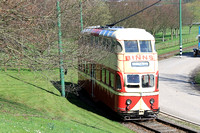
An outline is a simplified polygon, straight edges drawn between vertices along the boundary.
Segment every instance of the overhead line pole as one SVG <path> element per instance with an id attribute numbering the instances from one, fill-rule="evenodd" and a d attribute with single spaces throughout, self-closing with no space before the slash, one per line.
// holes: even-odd
<path id="1" fill-rule="evenodd" d="M 180 37 L 179 36 L 180 50 L 180 57 L 182 57 L 182 5 L 181 7 L 182 3 L 181 5 L 181 0 L 179 0 L 179 24 L 180 22 L 179 27 L 179 33 L 180 31 L 179 35 Z"/>
<path id="2" fill-rule="evenodd" d="M 59 0 L 57 2 L 57 13 L 58 13 L 57 15 L 58 19 L 58 24 L 57 22 L 58 26 L 58 39 L 59 51 L 60 65 L 60 75 L 61 89 L 62 96 L 65 97 L 65 86 L 64 75 L 63 60 L 62 45 L 62 39 L 61 24 L 61 15 L 60 8 L 60 4 Z"/>

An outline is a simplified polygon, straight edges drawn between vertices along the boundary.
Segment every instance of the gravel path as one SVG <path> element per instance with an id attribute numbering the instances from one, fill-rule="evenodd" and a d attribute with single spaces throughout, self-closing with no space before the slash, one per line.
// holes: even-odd
<path id="1" fill-rule="evenodd" d="M 159 61 L 160 83 L 159 81 L 160 95 L 160 103 L 161 111 L 163 111 L 191 121 L 200 124 L 200 91 L 194 87 L 191 81 L 190 82 L 192 72 L 199 67 L 200 67 L 200 57 L 192 57 L 192 53 L 188 53 L 184 55 L 181 58 L 178 56 L 163 60 Z"/>

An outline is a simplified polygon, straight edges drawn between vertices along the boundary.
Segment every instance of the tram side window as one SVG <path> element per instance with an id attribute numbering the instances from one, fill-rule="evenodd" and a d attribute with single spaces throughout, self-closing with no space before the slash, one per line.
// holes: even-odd
<path id="1" fill-rule="evenodd" d="M 107 38 L 103 38 L 102 45 L 103 43 L 103 49 L 106 49 L 107 45 Z"/>
<path id="2" fill-rule="evenodd" d="M 139 52 L 138 45 L 137 41 L 124 41 L 125 47 L 125 52 Z"/>
<path id="3" fill-rule="evenodd" d="M 91 76 L 95 78 L 96 78 L 96 75 L 95 64 L 91 64 Z"/>
<path id="4" fill-rule="evenodd" d="M 106 84 L 109 85 L 110 85 L 110 74 L 108 70 L 106 70 Z"/>
<path id="5" fill-rule="evenodd" d="M 152 50 L 151 41 L 139 41 L 140 47 L 140 51 L 143 52 L 152 52 Z"/>
<path id="6" fill-rule="evenodd" d="M 115 75 L 112 73 L 110 73 L 110 83 L 111 81 L 110 85 L 113 89 L 114 87 Z"/>
<path id="7" fill-rule="evenodd" d="M 121 80 L 119 75 L 117 73 L 116 78 L 116 88 L 117 90 L 121 90 Z"/>
<path id="8" fill-rule="evenodd" d="M 87 64 L 87 72 L 86 72 L 89 76 L 91 72 L 91 71 L 90 67 L 91 69 L 90 64 Z"/>
<path id="9" fill-rule="evenodd" d="M 101 81 L 101 67 L 98 65 L 96 65 L 96 79 L 100 81 Z"/>
<path id="10" fill-rule="evenodd" d="M 114 52 L 117 53 L 121 52 L 122 51 L 122 47 L 120 43 L 116 41 L 115 40 Z"/>
<path id="11" fill-rule="evenodd" d="M 154 75 L 143 75 L 142 78 L 142 86 L 143 88 L 150 87 L 154 87 Z"/>
<path id="12" fill-rule="evenodd" d="M 102 82 L 106 83 L 105 82 L 105 79 L 106 73 L 105 69 L 102 69 Z"/>

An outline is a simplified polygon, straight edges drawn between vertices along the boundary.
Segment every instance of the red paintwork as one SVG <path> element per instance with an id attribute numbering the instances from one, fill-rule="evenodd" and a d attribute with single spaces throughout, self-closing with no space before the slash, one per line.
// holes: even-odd
<path id="1" fill-rule="evenodd" d="M 159 103 L 157 102 L 159 102 L 158 97 L 160 96 L 156 95 L 153 95 L 155 96 L 146 96 L 142 97 L 145 103 L 151 110 L 154 109 L 158 109 L 159 107 L 158 108 Z M 152 97 L 155 101 L 152 107 L 151 106 L 150 102 L 149 102 Z"/>
<path id="2" fill-rule="evenodd" d="M 85 80 L 87 79 L 80 75 L 79 76 L 79 83 L 82 84 L 83 84 L 83 88 L 87 91 L 94 100 L 98 100 L 103 102 L 104 103 L 109 107 L 116 112 L 125 112 L 131 110 L 138 102 L 141 98 L 141 96 L 122 96 L 116 95 L 108 90 L 99 85 L 95 83 L 93 91 L 92 90 L 92 82 L 89 81 L 91 80 Z M 153 110 L 154 109 L 158 109 L 158 95 L 153 95 L 155 96 L 143 96 L 142 98 L 143 100 L 149 108 L 149 109 Z M 132 102 L 129 108 L 127 110 L 126 100 L 129 99 L 132 101 Z M 151 103 L 150 105 L 149 100 L 152 98 L 154 98 L 155 102 L 153 107 L 151 107 Z M 122 78 L 122 74 L 119 71 L 118 73 Z M 122 87 L 122 90 L 126 88 Z M 92 95 L 92 91 L 93 93 L 93 98 Z M 123 81 L 122 79 L 121 81 Z M 80 80 L 81 79 L 83 80 Z M 122 84 L 123 86 L 123 83 Z"/>
<path id="3" fill-rule="evenodd" d="M 99 33 L 103 30 L 101 29 L 93 29 L 91 32 L 91 34 L 95 36 L 99 36 Z"/>

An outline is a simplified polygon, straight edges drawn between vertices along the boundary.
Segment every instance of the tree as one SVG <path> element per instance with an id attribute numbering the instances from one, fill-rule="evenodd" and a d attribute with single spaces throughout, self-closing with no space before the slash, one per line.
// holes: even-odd
<path id="1" fill-rule="evenodd" d="M 40 71 L 47 70 L 51 71 L 52 69 L 59 68 L 59 58 L 57 44 L 57 19 L 56 2 L 53 0 L 44 1 L 42 0 L 8 0 L 0 2 L 0 15 L 1 19 L 0 21 L 1 25 L 0 32 L 1 32 L 0 37 L 0 54 L 1 56 L 0 63 L 5 65 L 5 69 L 8 65 L 13 68 L 18 67 L 20 71 L 20 67 L 32 69 L 30 70 L 35 71 Z M 78 65 L 77 61 L 80 56 L 94 58 L 90 55 L 95 55 L 96 60 L 100 60 L 107 55 L 106 54 L 96 53 L 91 54 L 93 48 L 88 46 L 86 47 L 78 47 L 78 40 L 80 37 L 80 18 L 79 1 L 69 0 L 63 0 L 60 5 L 62 5 L 61 9 L 62 11 L 62 20 L 63 44 L 63 51 L 64 65 L 65 69 L 71 68 L 73 69 L 77 69 Z M 105 15 L 99 15 L 98 19 L 93 18 L 95 15 L 100 14 L 105 14 L 106 8 L 102 5 L 92 3 L 96 6 L 94 8 L 98 7 L 98 12 L 93 14 L 91 13 L 95 10 L 91 7 L 84 12 L 84 15 L 94 15 L 92 19 L 96 21 L 96 23 L 105 23 L 109 17 Z M 85 24 L 91 25 L 90 24 L 95 21 L 86 21 L 85 19 Z M 90 4 L 93 2 L 88 0 L 84 4 Z"/>
<path id="2" fill-rule="evenodd" d="M 200 10 L 199 7 L 200 1 L 195 1 L 191 3 L 187 3 L 186 6 L 190 13 L 190 15 L 186 15 L 190 17 L 188 24 L 189 26 L 189 34 L 194 23 L 196 23 L 200 22 L 200 12 L 199 14 Z"/>

